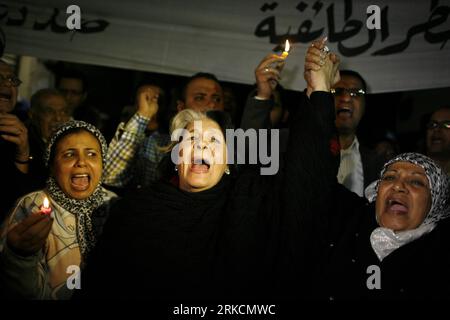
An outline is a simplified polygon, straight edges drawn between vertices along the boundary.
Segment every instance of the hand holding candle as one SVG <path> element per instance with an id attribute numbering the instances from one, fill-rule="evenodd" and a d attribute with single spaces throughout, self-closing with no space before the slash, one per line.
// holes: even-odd
<path id="1" fill-rule="evenodd" d="M 45 198 L 45 203 L 40 207 L 38 212 L 34 211 L 16 224 L 7 232 L 7 243 L 10 249 L 19 256 L 28 256 L 36 253 L 44 247 L 52 227 L 53 219 L 50 215 L 52 209 L 50 208 L 48 198 Z"/>
<path id="2" fill-rule="evenodd" d="M 47 197 L 44 197 L 43 204 L 40 208 L 41 215 L 50 215 L 52 210 L 52 209 L 49 204 L 49 201 Z"/>
<path id="3" fill-rule="evenodd" d="M 280 74 L 284 66 L 286 57 L 289 55 L 290 45 L 288 40 L 286 40 L 283 52 L 280 55 L 272 53 L 263 58 L 263 59 L 255 69 L 255 76 L 257 87 L 257 92 L 256 97 L 259 99 L 271 99 L 273 92 L 281 79 Z"/>

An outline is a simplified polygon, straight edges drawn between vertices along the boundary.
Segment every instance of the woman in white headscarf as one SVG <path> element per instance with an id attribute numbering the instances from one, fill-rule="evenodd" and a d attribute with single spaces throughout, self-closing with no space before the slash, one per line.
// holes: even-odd
<path id="1" fill-rule="evenodd" d="M 339 196 L 334 198 L 335 202 L 345 203 L 346 210 L 339 212 L 340 205 L 330 213 L 343 220 L 338 224 L 340 231 L 334 230 L 335 237 L 329 241 L 329 264 L 324 268 L 326 276 L 320 278 L 328 289 L 323 292 L 330 298 L 373 299 L 385 299 L 450 298 L 448 288 L 450 284 L 449 270 L 450 266 L 450 236 L 449 183 L 445 172 L 428 157 L 415 153 L 404 153 L 386 163 L 380 175 L 380 179 L 371 184 L 366 190 L 366 197 L 369 202 L 364 204 L 352 195 L 348 195 L 342 187 Z"/>
<path id="2" fill-rule="evenodd" d="M 318 115 L 305 125 L 294 127 L 290 134 L 291 147 L 301 148 L 305 145 L 312 144 L 308 154 L 294 154 L 286 162 L 291 177 L 298 184 L 298 188 L 285 190 L 289 200 L 285 205 L 286 218 L 285 225 L 292 226 L 285 230 L 287 238 L 287 263 L 282 267 L 283 285 L 284 292 L 291 297 L 316 298 L 329 300 L 344 299 L 393 299 L 450 298 L 450 230 L 449 181 L 445 172 L 430 158 L 416 153 L 406 153 L 399 155 L 385 164 L 377 180 L 367 187 L 364 197 L 360 197 L 337 182 L 336 176 L 339 165 L 339 148 L 330 148 L 330 136 L 323 133 L 335 130 L 334 117 L 320 117 L 319 108 L 327 108 L 321 114 L 334 113 L 335 109 L 323 103 L 310 110 Z M 322 75 L 317 68 L 311 68 L 305 65 L 305 77 L 313 80 Z M 309 47 L 308 52 L 312 61 L 319 59 L 320 53 L 317 48 Z M 314 136 L 307 136 L 310 130 L 317 132 Z"/>
<path id="3" fill-rule="evenodd" d="M 319 170 L 312 166 L 303 168 L 310 177 L 315 177 L 315 181 L 310 183 L 309 210 L 301 209 L 301 218 L 310 228 L 308 245 L 312 253 L 305 259 L 300 259 L 299 264 L 309 260 L 313 268 L 313 276 L 309 275 L 315 298 L 331 300 L 340 299 L 381 299 L 385 300 L 410 299 L 450 299 L 450 272 L 450 232 L 449 181 L 445 172 L 431 159 L 423 155 L 415 153 L 404 153 L 386 163 L 380 174 L 380 178 L 366 189 L 366 198 L 361 198 L 335 181 L 335 170 Z M 310 155 L 318 162 L 325 161 Z M 321 185 L 321 189 L 315 188 L 312 184 Z M 301 201 L 308 201 L 304 194 Z M 315 211 L 311 209 L 316 202 Z M 333 162 L 330 156 L 329 163 Z"/>

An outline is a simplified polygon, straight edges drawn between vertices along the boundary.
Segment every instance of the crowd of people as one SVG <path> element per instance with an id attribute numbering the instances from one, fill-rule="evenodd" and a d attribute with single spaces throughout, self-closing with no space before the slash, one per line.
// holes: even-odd
<path id="1" fill-rule="evenodd" d="M 397 149 L 381 156 L 358 140 L 357 130 L 365 111 L 366 81 L 355 70 L 339 70 L 340 58 L 327 49 L 325 39 L 313 42 L 306 52 L 304 76 L 308 86 L 297 101 L 287 101 L 279 83 L 286 57 L 271 54 L 262 59 L 255 69 L 256 89 L 249 94 L 239 128 L 279 130 L 278 149 L 281 165 L 275 175 L 261 175 L 265 162 L 236 164 L 227 132 L 234 127 L 230 105 L 219 80 L 211 73 L 199 72 L 188 79 L 170 109 L 164 89 L 155 83 L 143 83 L 137 88 L 134 104 L 123 109 L 123 118 L 109 144 L 101 133 L 107 116 L 86 103 L 87 81 L 79 73 L 67 72 L 59 77 L 55 88 L 41 89 L 32 96 L 30 109 L 26 118 L 15 112 L 20 81 L 11 66 L 0 60 L 0 141 L 2 178 L 8 182 L 0 211 L 0 294 L 7 299 L 65 300 L 69 299 L 130 298 L 210 300 L 229 298 L 250 299 L 258 298 L 339 300 L 344 299 L 378 300 L 391 299 L 450 298 L 450 259 L 445 252 L 450 248 L 450 108 L 444 104 L 433 112 L 427 125 L 425 154 L 413 152 L 399 154 Z M 75 276 L 78 287 L 68 286 L 73 265 L 80 270 Z"/>

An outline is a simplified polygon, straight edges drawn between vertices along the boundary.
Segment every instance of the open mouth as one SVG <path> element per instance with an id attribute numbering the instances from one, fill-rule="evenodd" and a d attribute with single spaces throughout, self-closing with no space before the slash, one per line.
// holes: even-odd
<path id="1" fill-rule="evenodd" d="M 346 107 L 342 107 L 337 110 L 336 115 L 338 116 L 342 114 L 342 115 L 346 115 L 350 117 L 353 115 L 353 110 L 350 108 Z"/>
<path id="2" fill-rule="evenodd" d="M 190 166 L 190 170 L 195 173 L 208 173 L 211 166 L 211 164 L 209 160 L 204 158 L 194 158 Z"/>
<path id="3" fill-rule="evenodd" d="M 90 184 L 90 175 L 86 173 L 82 174 L 75 174 L 71 176 L 71 182 L 72 188 L 76 190 L 77 191 L 84 191 L 88 189 Z"/>
<path id="4" fill-rule="evenodd" d="M 408 213 L 409 210 L 407 204 L 402 201 L 398 199 L 395 199 L 391 198 L 387 200 L 387 210 L 395 213 L 404 214 Z"/>
<path id="5" fill-rule="evenodd" d="M 4 91 L 0 91 L 0 102 L 9 102 L 11 101 L 11 97 L 13 95 L 9 92 Z"/>

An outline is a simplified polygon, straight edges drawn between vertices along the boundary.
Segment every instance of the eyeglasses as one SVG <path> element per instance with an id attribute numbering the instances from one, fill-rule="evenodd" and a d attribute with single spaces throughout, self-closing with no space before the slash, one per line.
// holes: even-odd
<path id="1" fill-rule="evenodd" d="M 2 83 L 6 80 L 9 84 L 15 87 L 18 87 L 22 82 L 21 80 L 14 75 L 11 75 L 5 76 L 1 74 L 0 75 L 0 83 Z"/>
<path id="2" fill-rule="evenodd" d="M 335 88 L 330 90 L 333 95 L 340 96 L 344 94 L 344 93 L 348 93 L 351 97 L 360 97 L 365 95 L 365 91 L 363 89 L 351 88 L 350 89 L 344 88 Z"/>
<path id="3" fill-rule="evenodd" d="M 431 121 L 427 124 L 427 128 L 430 129 L 440 128 L 445 129 L 450 129 L 450 120 L 446 120 L 444 121 L 440 121 L 442 122 L 436 121 Z"/>

